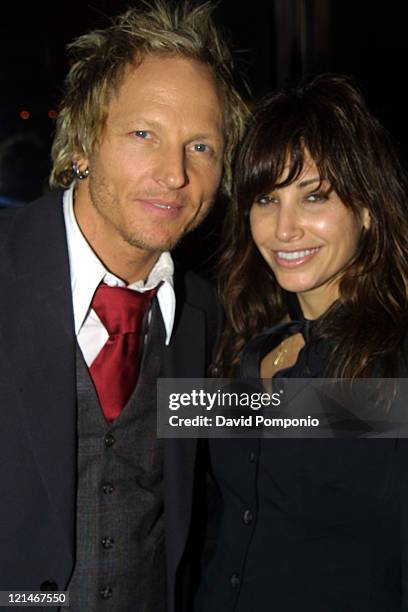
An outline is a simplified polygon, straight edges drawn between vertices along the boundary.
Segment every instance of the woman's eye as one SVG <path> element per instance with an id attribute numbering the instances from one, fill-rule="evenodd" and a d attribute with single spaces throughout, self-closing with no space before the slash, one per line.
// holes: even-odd
<path id="1" fill-rule="evenodd" d="M 305 201 L 314 203 L 325 202 L 329 199 L 329 195 L 327 193 L 321 192 L 315 192 L 317 193 L 312 193 L 306 196 Z"/>
<path id="2" fill-rule="evenodd" d="M 276 197 L 267 195 L 260 195 L 255 198 L 255 203 L 262 206 L 266 205 L 277 202 L 276 201 Z"/>

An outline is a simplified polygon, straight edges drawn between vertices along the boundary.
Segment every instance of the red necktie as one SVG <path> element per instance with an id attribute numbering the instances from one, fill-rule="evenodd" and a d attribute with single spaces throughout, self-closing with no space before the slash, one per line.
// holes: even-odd
<path id="1" fill-rule="evenodd" d="M 96 291 L 92 302 L 92 306 L 108 332 L 109 338 L 91 365 L 89 369 L 105 418 L 111 422 L 117 418 L 135 388 L 139 372 L 139 349 L 142 336 L 144 318 L 158 289 L 149 290 L 143 293 L 120 287 L 111 287 L 105 284 L 100 284 Z"/>

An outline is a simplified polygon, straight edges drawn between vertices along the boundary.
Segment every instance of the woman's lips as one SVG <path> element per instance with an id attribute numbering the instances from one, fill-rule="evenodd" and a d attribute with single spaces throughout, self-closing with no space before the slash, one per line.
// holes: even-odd
<path id="1" fill-rule="evenodd" d="M 312 248 L 302 249 L 291 251 L 273 251 L 275 261 L 279 266 L 287 268 L 291 268 L 296 267 L 309 262 L 319 251 L 321 247 L 316 247 Z"/>

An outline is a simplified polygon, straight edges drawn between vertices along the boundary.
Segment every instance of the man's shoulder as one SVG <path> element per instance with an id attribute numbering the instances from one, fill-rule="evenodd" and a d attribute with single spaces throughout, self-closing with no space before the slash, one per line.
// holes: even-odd
<path id="1" fill-rule="evenodd" d="M 58 189 L 50 192 L 40 197 L 23 207 L 15 208 L 0 208 L 0 235 L 3 239 L 9 233 L 12 227 L 21 225 L 27 227 L 32 223 L 35 225 L 43 225 L 50 218 L 59 216 L 62 208 L 58 206 L 59 202 L 62 206 L 62 190 Z"/>
<path id="2" fill-rule="evenodd" d="M 6 234 L 8 229 L 19 209 L 12 208 L 0 207 L 0 234 Z"/>
<path id="3" fill-rule="evenodd" d="M 49 269 L 53 264 L 62 265 L 66 258 L 66 250 L 64 241 L 65 233 L 62 204 L 62 190 L 56 190 L 44 196 L 21 208 L 14 210 L 4 210 L 0 215 L 0 274 L 9 275 L 11 270 L 18 274 L 25 274 L 36 269 Z"/>
<path id="4" fill-rule="evenodd" d="M 0 207 L 0 217 L 3 218 L 12 217 L 16 217 L 20 215 L 24 215 L 27 211 L 32 210 L 34 206 L 36 209 L 47 208 L 47 206 L 52 205 L 57 202 L 62 202 L 62 198 L 64 191 L 59 188 L 48 191 L 34 200 L 28 203 L 23 206 L 15 207 Z"/>

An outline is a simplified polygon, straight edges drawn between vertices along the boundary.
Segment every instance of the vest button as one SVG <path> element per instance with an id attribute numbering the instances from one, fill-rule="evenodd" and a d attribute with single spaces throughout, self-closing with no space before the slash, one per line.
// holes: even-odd
<path id="1" fill-rule="evenodd" d="M 250 509 L 246 509 L 243 514 L 243 518 L 242 516 L 243 522 L 246 525 L 252 524 L 251 523 L 253 519 L 253 514 L 251 510 Z"/>
<path id="2" fill-rule="evenodd" d="M 104 438 L 105 446 L 108 447 L 112 447 L 116 441 L 114 435 L 110 433 L 107 433 Z"/>
<path id="3" fill-rule="evenodd" d="M 102 487 L 103 492 L 105 495 L 109 495 L 113 493 L 114 489 L 114 485 L 111 483 L 107 483 L 109 482 L 105 483 L 104 483 Z"/>
<path id="4" fill-rule="evenodd" d="M 101 588 L 99 592 L 101 598 L 104 599 L 110 599 L 113 595 L 113 589 L 109 586 L 105 586 Z"/>
<path id="5" fill-rule="evenodd" d="M 232 587 L 232 588 L 237 589 L 240 584 L 240 579 L 238 574 L 237 573 L 233 573 L 230 578 L 230 583 Z"/>
<path id="6" fill-rule="evenodd" d="M 249 454 L 248 459 L 249 457 L 249 462 L 253 463 L 255 461 L 256 457 L 256 455 L 254 451 L 251 451 Z"/>
<path id="7" fill-rule="evenodd" d="M 40 587 L 40 591 L 46 591 L 44 592 L 51 591 L 58 591 L 58 586 L 56 582 L 54 580 L 50 579 L 43 582 Z"/>
<path id="8" fill-rule="evenodd" d="M 104 537 L 101 542 L 103 547 L 106 549 L 110 549 L 113 547 L 114 543 L 114 539 L 111 537 Z"/>

